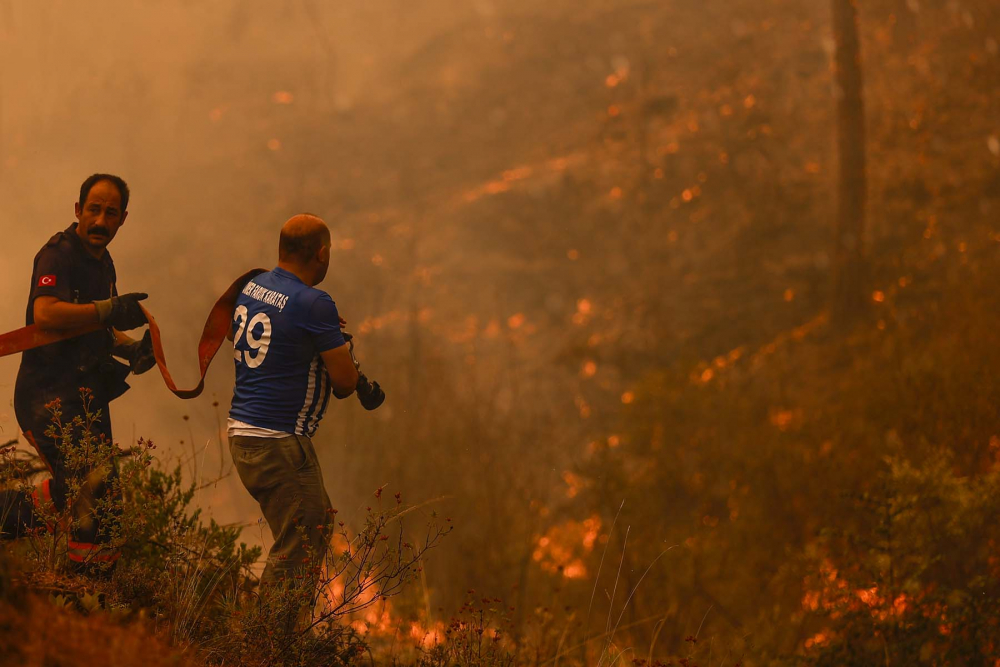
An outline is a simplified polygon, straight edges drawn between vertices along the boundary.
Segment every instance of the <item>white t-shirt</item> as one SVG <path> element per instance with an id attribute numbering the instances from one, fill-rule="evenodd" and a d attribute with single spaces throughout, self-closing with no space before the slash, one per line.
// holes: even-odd
<path id="1" fill-rule="evenodd" d="M 245 436 L 265 438 L 280 438 L 290 436 L 291 433 L 251 425 L 241 421 L 229 417 L 227 425 L 228 436 Z"/>

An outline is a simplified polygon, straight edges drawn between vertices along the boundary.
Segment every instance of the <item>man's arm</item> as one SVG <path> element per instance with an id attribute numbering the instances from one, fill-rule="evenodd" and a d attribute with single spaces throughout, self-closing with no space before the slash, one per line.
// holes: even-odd
<path id="1" fill-rule="evenodd" d="M 64 330 L 99 323 L 99 318 L 97 309 L 94 303 L 76 304 L 63 301 L 54 296 L 41 295 L 35 298 L 33 305 L 33 316 L 35 324 L 43 329 L 52 330 Z"/>
<path id="2" fill-rule="evenodd" d="M 333 392 L 340 399 L 350 396 L 355 390 L 359 377 L 349 351 L 347 344 L 320 353 L 330 378 Z"/>
<path id="3" fill-rule="evenodd" d="M 83 304 L 70 303 L 50 295 L 38 295 L 32 303 L 34 323 L 43 329 L 52 330 L 64 330 L 103 322 L 117 329 L 134 329 L 148 322 L 138 302 L 148 297 L 143 293 L 132 293 L 104 300 Z"/>
<path id="4" fill-rule="evenodd" d="M 340 399 L 350 396 L 355 390 L 358 380 L 358 373 L 342 331 L 343 318 L 340 317 L 335 304 L 328 294 L 323 293 L 311 304 L 308 321 L 304 328 L 311 334 L 312 339 L 324 362 L 330 379 L 334 395 Z"/>

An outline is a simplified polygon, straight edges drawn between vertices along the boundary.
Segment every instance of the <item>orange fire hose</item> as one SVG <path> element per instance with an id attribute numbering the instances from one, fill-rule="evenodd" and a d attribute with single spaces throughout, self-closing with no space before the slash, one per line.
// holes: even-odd
<path id="1" fill-rule="evenodd" d="M 156 363 L 168 389 L 182 399 L 196 398 L 204 390 L 204 380 L 209 366 L 230 330 L 237 298 L 248 281 L 266 270 L 255 268 L 236 279 L 215 304 L 209 314 L 198 345 L 198 357 L 200 376 L 197 386 L 191 389 L 178 389 L 167 367 L 163 350 L 160 331 L 153 316 L 146 308 L 142 309 L 148 320 Z M 104 328 L 100 323 L 76 329 L 63 331 L 47 331 L 31 325 L 0 335 L 0 357 L 6 356 L 72 338 Z"/>

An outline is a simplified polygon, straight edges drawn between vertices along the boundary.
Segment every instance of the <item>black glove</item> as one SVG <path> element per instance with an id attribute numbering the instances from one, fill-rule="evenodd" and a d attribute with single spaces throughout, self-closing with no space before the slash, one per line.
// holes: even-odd
<path id="1" fill-rule="evenodd" d="M 113 354 L 129 361 L 130 369 L 133 374 L 138 375 L 146 372 L 156 365 L 156 361 L 153 349 L 150 330 L 147 330 L 141 340 L 126 344 L 120 344 L 115 346 Z"/>
<path id="2" fill-rule="evenodd" d="M 385 394 L 377 382 L 370 382 L 363 373 L 359 373 L 358 381 L 355 390 L 360 402 L 365 409 L 370 411 L 379 407 L 385 401 Z"/>
<path id="3" fill-rule="evenodd" d="M 147 323 L 147 318 L 143 313 L 138 302 L 149 297 L 144 293 L 130 293 L 95 302 L 100 322 L 105 323 L 120 331 L 125 331 L 134 329 Z"/>

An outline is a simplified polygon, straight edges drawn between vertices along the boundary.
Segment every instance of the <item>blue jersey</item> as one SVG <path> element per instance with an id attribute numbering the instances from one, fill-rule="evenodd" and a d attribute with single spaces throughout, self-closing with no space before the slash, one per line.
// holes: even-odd
<path id="1" fill-rule="evenodd" d="M 236 378 L 230 418 L 257 427 L 310 436 L 314 434 L 329 402 L 331 387 L 327 371 L 320 353 L 345 344 L 335 303 L 326 292 L 307 286 L 293 274 L 280 267 L 252 278 L 239 296 L 234 314 L 233 329 Z"/>

